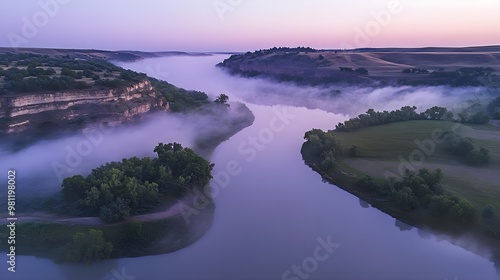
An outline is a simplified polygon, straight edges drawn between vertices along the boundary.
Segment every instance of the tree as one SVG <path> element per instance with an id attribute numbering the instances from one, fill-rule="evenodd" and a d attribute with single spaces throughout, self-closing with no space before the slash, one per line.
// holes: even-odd
<path id="1" fill-rule="evenodd" d="M 64 252 L 63 260 L 71 262 L 89 262 L 101 260 L 105 259 L 109 259 L 113 250 L 113 246 L 111 242 L 106 242 L 103 236 L 103 232 L 100 230 L 90 229 L 88 233 L 79 232 L 73 235 L 71 243 L 70 243 L 64 247 L 65 254 Z"/>
<path id="2" fill-rule="evenodd" d="M 442 192 L 441 183 L 443 176 L 441 169 L 437 169 L 433 171 L 431 171 L 425 168 L 423 168 L 418 171 L 418 176 L 422 178 L 424 180 L 425 184 L 429 186 L 430 190 L 435 194 L 439 194 Z"/>
<path id="3" fill-rule="evenodd" d="M 358 147 L 354 145 L 349 149 L 349 156 L 352 157 L 356 157 L 358 153 Z"/>
<path id="4" fill-rule="evenodd" d="M 479 150 L 475 149 L 469 152 L 466 156 L 466 162 L 471 165 L 483 165 L 489 163 L 491 158 L 489 154 L 489 150 L 483 147 L 480 147 Z"/>
<path id="5" fill-rule="evenodd" d="M 495 210 L 493 206 L 489 205 L 488 205 L 484 207 L 482 211 L 482 217 L 486 219 L 490 219 L 494 217 L 495 215 Z"/>
<path id="6" fill-rule="evenodd" d="M 442 107 L 435 106 L 430 108 L 425 111 L 425 114 L 428 119 L 435 120 L 440 120 L 445 116 L 448 111 L 446 108 Z"/>
<path id="7" fill-rule="evenodd" d="M 417 198 L 410 188 L 408 187 L 403 187 L 402 189 L 394 192 L 393 197 L 393 198 L 395 202 L 402 210 L 409 211 L 415 209 L 417 205 Z"/>
<path id="8" fill-rule="evenodd" d="M 368 70 L 365 68 L 358 68 L 354 71 L 357 73 L 362 75 L 366 75 L 368 74 Z"/>
<path id="9" fill-rule="evenodd" d="M 215 100 L 214 102 L 218 104 L 222 104 L 228 106 L 229 108 L 229 104 L 226 103 L 228 103 L 229 97 L 225 94 L 220 94 Z"/>
<path id="10" fill-rule="evenodd" d="M 63 180 L 62 187 L 62 192 L 65 197 L 66 198 L 71 201 L 75 201 L 78 200 L 84 196 L 89 187 L 83 176 L 79 175 L 74 175 L 76 176 L 66 178 Z"/>
<path id="11" fill-rule="evenodd" d="M 490 120 L 491 119 L 490 114 L 484 111 L 480 111 L 472 115 L 467 119 L 466 123 L 478 124 L 482 125 L 483 124 L 487 124 Z"/>
<path id="12" fill-rule="evenodd" d="M 492 118 L 496 119 L 500 119 L 500 97 L 498 97 L 491 101 L 487 107 L 487 109 L 490 114 Z"/>
<path id="13" fill-rule="evenodd" d="M 440 216 L 444 216 L 448 215 L 455 202 L 453 197 L 442 195 L 432 196 L 429 206 L 429 207 L 432 213 L 433 213 Z"/>
<path id="14" fill-rule="evenodd" d="M 457 221 L 458 222 L 464 225 L 471 225 L 477 222 L 478 217 L 476 208 L 469 202 L 465 200 L 461 199 L 452 207 L 451 212 L 451 217 Z"/>

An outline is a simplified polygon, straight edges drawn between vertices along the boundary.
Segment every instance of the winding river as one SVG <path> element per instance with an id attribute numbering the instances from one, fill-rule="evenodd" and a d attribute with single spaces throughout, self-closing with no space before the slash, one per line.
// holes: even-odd
<path id="1" fill-rule="evenodd" d="M 184 279 L 194 280 L 211 279 L 313 279 L 414 279 L 459 280 L 498 279 L 494 264 L 485 256 L 479 256 L 423 230 L 410 227 L 381 212 L 341 189 L 322 181 L 320 176 L 303 163 L 300 152 L 304 133 L 312 128 L 331 129 L 335 124 L 348 118 L 345 111 L 334 113 L 323 110 L 327 107 L 312 104 L 303 96 L 280 94 L 280 90 L 289 92 L 294 86 L 282 87 L 267 81 L 244 79 L 227 75 L 213 66 L 228 55 L 199 56 L 177 56 L 149 59 L 131 63 L 116 63 L 123 67 L 147 73 L 184 88 L 204 91 L 213 96 L 224 93 L 230 96 L 230 100 L 245 102 L 256 117 L 254 124 L 238 133 L 215 150 L 210 161 L 215 163 L 213 186 L 216 206 L 214 222 L 209 231 L 196 243 L 176 252 L 162 255 L 113 260 L 84 265 L 56 264 L 49 260 L 26 256 L 19 256 L 16 274 L 8 273 L 5 264 L 0 273 L 0 279 L 80 279 L 127 280 Z M 148 149 L 136 143 L 159 141 L 165 136 L 164 143 L 180 135 L 167 133 L 146 141 L 147 135 L 134 134 L 124 140 L 121 148 L 127 150 L 118 156 L 146 154 Z M 141 133 L 157 131 L 160 125 L 148 123 Z M 57 146 L 59 140 L 50 140 L 39 144 L 48 147 Z M 88 157 L 99 157 L 98 162 L 106 162 L 101 152 L 95 152 Z M 93 162 L 82 166 L 80 172 L 89 172 Z M 7 158 L 15 162 L 19 154 L 9 154 Z M 28 167 L 37 169 L 37 163 L 30 163 Z M 304 92 L 303 88 L 297 88 L 295 92 Z M 273 97 L 267 100 L 264 94 L 268 94 Z"/>

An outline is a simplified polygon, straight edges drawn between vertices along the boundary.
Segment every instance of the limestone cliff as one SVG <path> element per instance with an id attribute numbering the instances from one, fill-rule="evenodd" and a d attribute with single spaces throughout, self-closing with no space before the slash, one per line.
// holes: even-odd
<path id="1" fill-rule="evenodd" d="M 145 80 L 131 86 L 114 89 L 98 89 L 78 90 L 54 92 L 18 94 L 0 97 L 0 132 L 7 134 L 35 129 L 42 130 L 67 124 L 79 126 L 90 123 L 98 123 L 119 124 L 154 110 L 169 110 L 169 103 L 163 101 L 162 95 L 154 89 L 149 80 Z"/>

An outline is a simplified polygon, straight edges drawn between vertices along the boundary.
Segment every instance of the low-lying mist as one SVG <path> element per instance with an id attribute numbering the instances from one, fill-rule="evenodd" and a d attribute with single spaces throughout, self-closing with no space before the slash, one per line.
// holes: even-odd
<path id="1" fill-rule="evenodd" d="M 184 146 L 196 149 L 196 143 L 199 138 L 204 138 L 220 131 L 220 119 L 239 117 L 239 113 L 235 110 L 230 110 L 228 115 L 215 115 L 215 112 L 201 112 L 186 114 L 161 112 L 150 115 L 134 124 L 127 124 L 117 127 L 105 127 L 98 125 L 92 126 L 68 136 L 47 140 L 41 140 L 23 149 L 14 152 L 4 145 L 0 146 L 0 170 L 17 170 L 18 191 L 20 200 L 39 195 L 48 195 L 59 191 L 62 180 L 66 177 L 78 174 L 87 175 L 94 168 L 111 161 L 119 161 L 124 158 L 135 156 L 139 157 L 150 156 L 156 156 L 153 150 L 158 143 L 178 142 Z"/>
<path id="2" fill-rule="evenodd" d="M 146 73 L 151 76 L 166 80 L 174 85 L 188 89 L 203 91 L 209 94 L 212 98 L 222 93 L 229 95 L 231 99 L 262 105 L 284 105 L 320 109 L 330 112 L 343 114 L 353 117 L 371 108 L 377 111 L 398 109 L 404 106 L 417 106 L 417 111 L 424 110 L 433 106 L 444 106 L 457 112 L 476 102 L 486 103 L 494 92 L 483 87 L 456 88 L 444 86 L 431 87 L 391 86 L 379 87 L 334 85 L 322 86 L 300 86 L 294 83 L 282 82 L 261 78 L 248 78 L 229 75 L 225 70 L 214 66 L 229 56 L 227 55 L 212 55 L 214 56 L 197 57 L 181 56 L 147 59 L 138 62 L 126 63 L 121 62 L 116 64 L 125 68 Z M 494 94 L 500 94 L 498 90 Z"/>
<path id="3" fill-rule="evenodd" d="M 322 110 L 344 115 L 346 119 L 364 112 L 370 108 L 377 110 L 392 110 L 409 105 L 416 106 L 421 110 L 438 105 L 459 110 L 471 102 L 483 102 L 490 94 L 485 88 L 413 87 L 383 87 L 327 86 L 301 86 L 291 83 L 282 83 L 260 78 L 246 78 L 229 75 L 215 65 L 224 59 L 227 55 L 214 55 L 203 57 L 178 56 L 150 59 L 129 63 L 116 63 L 122 67 L 146 73 L 151 76 L 165 80 L 177 86 L 206 92 L 212 100 L 219 94 L 224 93 L 230 96 L 230 101 L 239 101 L 262 105 L 282 105 Z M 100 127 L 89 128 L 82 132 L 54 140 L 43 140 L 19 151 L 13 152 L 0 145 L 0 156 L 3 160 L 0 165 L 3 171 L 9 168 L 18 169 L 19 181 L 27 183 L 18 191 L 31 195 L 56 192 L 60 187 L 63 178 L 77 174 L 88 174 L 93 168 L 110 161 L 116 161 L 133 156 L 154 156 L 153 149 L 160 142 L 179 142 L 185 146 L 194 147 L 198 138 L 203 139 L 212 133 L 220 131 L 227 123 L 218 122 L 218 118 L 205 113 L 176 114 L 159 113 L 148 117 L 137 124 L 108 129 Z M 231 118 L 239 117 L 240 110 L 233 108 L 230 110 Z"/>

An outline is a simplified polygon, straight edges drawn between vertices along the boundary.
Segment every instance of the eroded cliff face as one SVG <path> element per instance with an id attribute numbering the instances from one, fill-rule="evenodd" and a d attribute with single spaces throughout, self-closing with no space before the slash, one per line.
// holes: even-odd
<path id="1" fill-rule="evenodd" d="M 169 110 L 169 104 L 163 101 L 161 94 L 155 91 L 148 79 L 128 87 L 113 89 L 96 89 L 24 94 L 20 93 L 15 95 L 0 97 L 0 132 L 9 134 L 34 129 L 49 129 L 54 126 L 68 125 L 82 125 L 92 123 L 104 123 L 112 125 L 117 125 L 155 110 Z"/>

